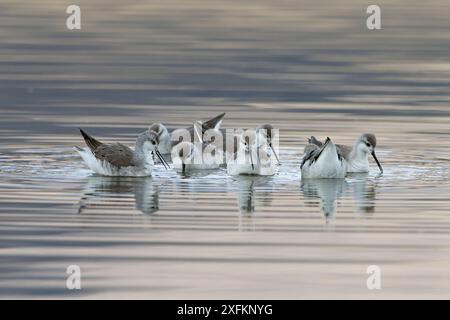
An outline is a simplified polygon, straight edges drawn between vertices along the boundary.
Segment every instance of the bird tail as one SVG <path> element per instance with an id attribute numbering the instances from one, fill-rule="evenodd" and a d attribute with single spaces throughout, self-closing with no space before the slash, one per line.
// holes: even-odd
<path id="1" fill-rule="evenodd" d="M 320 148 L 323 144 L 322 142 L 317 139 L 313 136 L 312 135 L 309 139 L 308 137 L 308 142 L 309 144 L 313 144 L 319 146 Z"/>
<path id="2" fill-rule="evenodd" d="M 210 129 L 214 129 L 218 130 L 219 129 L 224 117 L 226 113 L 222 113 L 217 116 L 211 119 L 204 122 L 203 123 L 203 128 L 205 131 Z"/>
<path id="3" fill-rule="evenodd" d="M 89 135 L 80 128 L 79 130 L 85 141 L 90 150 L 93 151 L 99 147 L 102 143 Z"/>

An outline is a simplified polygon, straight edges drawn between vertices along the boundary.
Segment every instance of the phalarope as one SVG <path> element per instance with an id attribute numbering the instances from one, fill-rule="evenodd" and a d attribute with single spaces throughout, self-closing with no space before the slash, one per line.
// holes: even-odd
<path id="1" fill-rule="evenodd" d="M 278 156 L 277 153 L 276 153 L 272 143 L 273 141 L 274 129 L 272 125 L 270 124 L 263 124 L 257 127 L 257 131 L 261 133 L 266 139 L 266 140 L 274 155 L 276 159 L 278 164 L 280 164 L 280 161 Z"/>
<path id="2" fill-rule="evenodd" d="M 347 172 L 355 173 L 364 172 L 369 172 L 369 163 L 368 159 L 370 153 L 371 154 L 379 168 L 381 173 L 383 173 L 383 169 L 375 153 L 375 149 L 377 142 L 375 135 L 370 133 L 366 133 L 359 136 L 352 147 L 344 145 L 336 145 L 338 151 L 340 155 L 344 157 L 347 163 Z M 312 135 L 308 143 L 316 145 L 320 147 L 323 144 Z"/>
<path id="3" fill-rule="evenodd" d="M 159 152 L 164 155 L 169 154 L 171 149 L 171 137 L 169 132 L 165 125 L 161 123 L 153 123 L 149 128 L 149 132 L 154 132 L 158 137 L 159 144 L 158 147 Z"/>
<path id="4" fill-rule="evenodd" d="M 177 145 L 181 141 L 177 140 L 172 141 L 172 138 L 171 134 L 177 129 L 169 131 L 166 126 L 161 123 L 153 123 L 149 128 L 149 130 L 155 132 L 159 137 L 159 145 L 158 149 L 162 155 L 170 154 L 173 146 Z M 222 113 L 217 116 L 206 121 L 202 122 L 202 133 L 204 134 L 207 130 L 214 129 L 219 129 L 225 115 L 225 113 Z M 193 140 L 194 130 L 193 125 L 184 129 L 188 131 L 192 138 L 191 143 Z"/>
<path id="5" fill-rule="evenodd" d="M 231 175 L 274 175 L 276 171 L 276 165 L 273 159 L 270 146 L 268 145 L 266 137 L 258 130 L 248 130 L 239 135 L 238 142 L 234 154 L 231 155 L 231 159 L 227 164 L 227 172 Z M 226 158 L 230 160 L 230 156 Z"/>
<path id="6" fill-rule="evenodd" d="M 172 149 L 171 157 L 172 159 L 174 168 L 183 172 L 194 170 L 203 170 L 218 169 L 223 162 L 223 150 L 213 144 L 204 141 L 202 132 L 203 130 L 201 122 L 195 122 L 193 128 L 193 130 L 196 136 L 197 140 L 195 143 L 188 141 L 184 141 L 175 145 Z M 209 129 L 215 131 L 219 131 L 216 129 Z M 214 134 L 214 132 L 207 132 L 210 134 Z"/>
<path id="7" fill-rule="evenodd" d="M 163 158 L 157 148 L 158 142 L 158 137 L 155 133 L 148 131 L 143 132 L 137 137 L 134 150 L 120 143 L 106 144 L 99 141 L 89 135 L 80 129 L 80 131 L 88 147 L 83 149 L 76 146 L 75 149 L 80 155 L 88 167 L 96 173 L 107 176 L 147 176 L 151 175 L 154 165 L 153 153 L 157 155 L 160 160 L 167 169 L 167 164 Z"/>
<path id="8" fill-rule="evenodd" d="M 320 146 L 311 143 L 305 146 L 304 155 L 300 168 L 301 168 L 302 178 L 344 178 L 347 171 L 347 163 L 339 153 L 335 145 L 328 137 L 325 142 Z"/>

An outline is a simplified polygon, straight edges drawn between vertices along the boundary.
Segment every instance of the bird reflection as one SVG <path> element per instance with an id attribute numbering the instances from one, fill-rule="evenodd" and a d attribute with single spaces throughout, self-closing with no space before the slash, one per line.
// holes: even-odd
<path id="1" fill-rule="evenodd" d="M 357 213 L 370 214 L 375 211 L 376 187 L 377 187 L 376 180 L 370 179 L 368 174 L 364 173 L 356 173 L 347 176 L 347 179 L 303 179 L 301 182 L 301 190 L 306 198 L 316 199 L 320 199 L 320 207 L 323 213 L 326 218 L 334 217 L 336 213 L 336 202 L 346 194 L 350 194 L 353 198 Z M 309 203 L 315 205 L 317 203 Z"/>
<path id="2" fill-rule="evenodd" d="M 239 209 L 242 214 L 251 215 L 251 213 L 255 212 L 256 206 L 256 193 L 260 199 L 257 203 L 264 207 L 268 205 L 272 202 L 272 183 L 269 181 L 273 178 L 265 176 L 246 176 L 242 175 L 237 177 L 235 181 L 238 187 L 239 197 Z M 260 191 L 256 192 L 254 188 L 259 187 L 265 188 Z"/>
<path id="3" fill-rule="evenodd" d="M 320 207 L 323 213 L 326 218 L 334 217 L 336 210 L 336 201 L 343 195 L 344 189 L 346 184 L 345 179 L 302 179 L 301 184 L 301 189 L 305 197 L 308 198 L 320 199 Z"/>
<path id="4" fill-rule="evenodd" d="M 369 179 L 369 173 L 354 173 L 348 176 L 352 194 L 355 201 L 356 207 L 356 212 L 367 214 L 371 214 L 375 212 L 375 208 L 376 190 L 377 185 L 376 180 L 374 181 Z"/>
<path id="5" fill-rule="evenodd" d="M 134 195 L 136 209 L 145 214 L 153 214 L 159 210 L 159 190 L 150 177 L 117 177 L 91 176 L 88 180 L 84 190 L 83 195 L 80 199 L 78 213 L 82 214 L 84 210 L 92 206 L 95 206 L 95 202 L 101 200 L 112 200 L 117 201 L 117 195 L 129 194 Z"/>

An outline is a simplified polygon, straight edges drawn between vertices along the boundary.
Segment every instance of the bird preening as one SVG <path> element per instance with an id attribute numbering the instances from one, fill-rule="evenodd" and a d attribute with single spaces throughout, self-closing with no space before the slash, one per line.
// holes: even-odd
<path id="1" fill-rule="evenodd" d="M 309 178 L 343 178 L 348 173 L 356 173 L 369 172 L 369 155 L 372 155 L 381 173 L 383 173 L 383 169 L 376 155 L 375 150 L 377 142 L 375 134 L 365 133 L 357 138 L 353 146 L 334 144 L 328 136 L 324 143 L 312 136 L 308 140 L 308 144 L 305 146 L 304 155 L 301 165 L 302 177 Z"/>
<path id="2" fill-rule="evenodd" d="M 172 169 L 165 158 L 171 157 L 173 169 L 184 173 L 188 171 L 217 169 L 225 165 L 228 175 L 275 175 L 281 163 L 278 153 L 278 146 L 279 132 L 270 124 L 264 124 L 252 129 L 233 131 L 231 138 L 233 142 L 231 149 L 225 138 L 229 139 L 228 130 L 220 128 L 226 113 L 222 113 L 204 122 L 194 121 L 192 126 L 183 129 L 169 130 L 163 123 L 154 123 L 149 128 L 138 135 L 133 149 L 121 143 L 103 143 L 81 129 L 81 134 L 86 144 L 86 148 L 74 147 L 88 167 L 97 174 L 108 176 L 150 176 L 158 162 L 167 170 Z M 366 132 L 357 138 L 353 146 L 335 144 L 328 136 L 323 143 L 312 135 L 308 140 L 300 166 L 302 178 L 335 178 L 342 179 L 350 172 L 369 172 L 369 154 L 373 157 L 382 174 L 383 169 L 375 153 L 377 142 L 375 135 Z"/>

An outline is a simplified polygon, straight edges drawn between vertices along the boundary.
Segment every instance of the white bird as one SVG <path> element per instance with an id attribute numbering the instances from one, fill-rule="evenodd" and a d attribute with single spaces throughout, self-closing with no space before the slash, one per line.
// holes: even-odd
<path id="1" fill-rule="evenodd" d="M 161 123 L 153 123 L 149 128 L 149 130 L 155 132 L 159 137 L 159 152 L 164 155 L 172 153 L 171 152 L 172 147 L 176 145 L 182 141 L 176 139 L 172 141 L 172 134 L 175 130 L 169 131 L 166 126 Z M 202 123 L 202 134 L 211 129 L 219 130 L 221 124 L 225 113 L 221 113 L 221 114 Z M 194 130 L 193 125 L 184 129 L 191 135 L 191 143 L 194 138 Z"/>
<path id="2" fill-rule="evenodd" d="M 369 172 L 369 163 L 368 158 L 370 153 L 372 155 L 382 174 L 383 173 L 383 169 L 375 153 L 375 149 L 377 142 L 375 135 L 369 133 L 365 133 L 358 137 L 353 146 L 353 147 L 342 145 L 337 144 L 336 146 L 338 151 L 340 155 L 344 157 L 347 163 L 347 172 L 356 173 L 365 172 Z M 309 143 L 319 146 L 319 148 L 323 144 L 313 136 L 309 139 Z"/>
<path id="3" fill-rule="evenodd" d="M 273 146 L 274 130 L 273 126 L 270 124 L 263 124 L 257 127 L 257 132 L 262 134 L 266 139 L 268 144 L 272 151 L 279 165 L 280 163 L 280 161 L 278 156 Z"/>
<path id="4" fill-rule="evenodd" d="M 227 159 L 231 159 L 227 164 L 227 171 L 229 175 L 274 175 L 276 171 L 276 161 L 272 155 L 272 149 L 269 145 L 265 136 L 258 130 L 247 130 L 238 137 L 238 143 L 235 147 L 234 154 L 228 155 Z"/>
<path id="5" fill-rule="evenodd" d="M 339 153 L 335 145 L 328 137 L 323 145 L 319 146 L 311 143 L 306 146 L 304 152 L 304 156 L 300 168 L 301 168 L 302 178 L 344 178 L 347 172 L 347 165 L 345 160 Z"/>
<path id="6" fill-rule="evenodd" d="M 158 151 L 158 136 L 152 132 L 148 131 L 143 132 L 137 137 L 134 150 L 120 143 L 106 144 L 99 141 L 89 135 L 80 129 L 80 131 L 88 147 L 83 149 L 76 146 L 75 149 L 80 155 L 88 167 L 93 171 L 99 174 L 107 176 L 150 176 L 154 166 L 153 154 L 156 154 L 167 170 L 167 164 Z"/>
<path id="7" fill-rule="evenodd" d="M 194 123 L 193 130 L 196 136 L 196 142 L 184 141 L 177 144 L 172 148 L 171 156 L 174 168 L 178 171 L 187 172 L 185 171 L 200 170 L 205 170 L 218 169 L 223 162 L 223 149 L 213 144 L 203 141 L 202 124 L 198 121 Z M 222 135 L 217 129 L 209 129 L 208 135 Z"/>
<path id="8" fill-rule="evenodd" d="M 159 148 L 158 148 L 161 154 L 166 155 L 164 154 L 169 154 L 171 150 L 171 136 L 166 126 L 161 123 L 153 123 L 149 128 L 149 132 L 153 132 L 158 136 L 159 142 Z"/>

